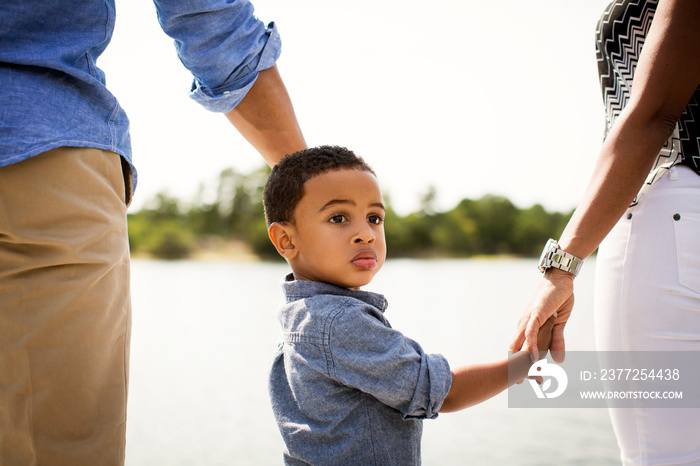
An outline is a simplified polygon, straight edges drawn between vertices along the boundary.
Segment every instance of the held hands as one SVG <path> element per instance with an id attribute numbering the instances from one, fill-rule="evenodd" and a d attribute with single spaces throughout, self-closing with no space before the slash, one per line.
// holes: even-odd
<path id="1" fill-rule="evenodd" d="M 516 334 L 510 345 L 510 351 L 516 352 L 522 349 L 531 353 L 533 362 L 539 359 L 539 351 L 549 349 L 555 362 L 560 362 L 564 361 L 565 344 L 563 331 L 566 323 L 571 313 L 574 301 L 573 288 L 573 275 L 557 269 L 553 268 L 547 271 L 519 322 Z M 551 330 L 551 342 L 544 346 L 545 341 L 540 338 L 541 332 L 550 333 L 546 329 L 541 329 L 556 312 L 556 319 Z"/>
<path id="2" fill-rule="evenodd" d="M 529 356 L 526 352 L 518 352 L 509 358 L 508 367 L 508 377 L 509 379 L 508 386 L 514 383 L 520 384 L 528 377 L 528 373 L 531 366 L 537 359 L 532 359 L 532 352 Z M 556 314 L 547 319 L 542 327 L 538 328 L 537 341 L 537 346 L 540 358 L 544 358 L 551 343 L 552 339 L 552 333 L 556 319 Z M 542 377 L 529 377 L 534 379 L 541 383 Z"/>
<path id="3" fill-rule="evenodd" d="M 537 346 L 539 353 L 539 358 L 536 358 L 535 360 L 544 358 L 552 342 L 553 330 L 556 321 L 557 315 L 556 313 L 548 318 L 544 325 L 538 329 L 537 340 Z"/>
<path id="4" fill-rule="evenodd" d="M 540 327 L 537 336 L 537 346 L 539 351 L 539 355 L 535 355 L 531 355 L 531 361 L 533 363 L 539 359 L 545 358 L 548 350 L 552 341 L 553 328 L 556 320 L 557 315 L 556 313 L 548 318 L 544 325 Z M 543 381 L 542 377 L 527 377 L 535 379 L 540 385 Z"/>

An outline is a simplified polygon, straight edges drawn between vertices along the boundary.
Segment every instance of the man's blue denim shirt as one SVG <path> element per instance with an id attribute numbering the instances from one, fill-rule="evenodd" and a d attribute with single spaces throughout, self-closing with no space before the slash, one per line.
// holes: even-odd
<path id="1" fill-rule="evenodd" d="M 115 21 L 115 0 L 2 0 L 0 7 L 0 167 L 15 163 L 54 148 L 64 146 L 100 148 L 121 154 L 132 166 L 133 186 L 136 186 L 136 172 L 133 168 L 127 115 L 106 87 L 104 74 L 95 63 L 112 38 Z M 281 48 L 279 36 L 273 23 L 266 27 L 253 14 L 253 6 L 246 0 L 154 0 L 159 21 L 164 31 L 173 38 L 181 61 L 195 75 L 191 96 L 209 110 L 226 113 L 234 108 L 252 86 L 259 72 L 274 65 Z M 157 86 L 157 81 L 167 76 L 143 76 L 143 86 Z M 133 73 L 144 73 L 135 68 Z"/>
<path id="2" fill-rule="evenodd" d="M 452 377 L 448 363 L 442 355 L 425 353 L 419 344 L 392 328 L 383 314 L 387 303 L 382 295 L 311 281 L 295 281 L 289 275 L 283 285 L 286 303 L 278 313 L 283 332 L 283 340 L 273 362 L 269 385 L 274 415 L 286 444 L 285 463 L 291 465 L 414 465 L 421 463 L 420 446 L 422 431 L 422 420 L 436 417 L 452 383 Z"/>

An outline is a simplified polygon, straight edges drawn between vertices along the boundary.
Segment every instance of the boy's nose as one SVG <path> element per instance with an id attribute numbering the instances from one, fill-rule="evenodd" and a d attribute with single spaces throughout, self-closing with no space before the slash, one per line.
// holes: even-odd
<path id="1" fill-rule="evenodd" d="M 353 240 L 354 243 L 371 243 L 375 241 L 375 236 L 371 229 L 370 230 L 369 226 L 360 231 L 356 234 Z"/>

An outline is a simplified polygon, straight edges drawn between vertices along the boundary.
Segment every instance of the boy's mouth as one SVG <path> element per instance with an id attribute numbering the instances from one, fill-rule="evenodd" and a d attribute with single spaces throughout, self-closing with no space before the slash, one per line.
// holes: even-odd
<path id="1" fill-rule="evenodd" d="M 371 250 L 365 250 L 356 254 L 352 260 L 352 264 L 359 268 L 364 269 L 370 269 L 375 267 L 377 263 L 377 256 L 375 252 Z"/>

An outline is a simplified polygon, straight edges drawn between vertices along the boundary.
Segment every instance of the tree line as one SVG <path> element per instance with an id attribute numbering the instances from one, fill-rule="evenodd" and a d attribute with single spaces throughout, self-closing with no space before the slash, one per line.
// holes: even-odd
<path id="1" fill-rule="evenodd" d="M 548 237 L 558 238 L 572 213 L 547 212 L 539 203 L 522 210 L 503 196 L 487 195 L 475 200 L 465 199 L 449 211 L 437 212 L 433 206 L 436 193 L 432 187 L 423 198 L 418 211 L 402 217 L 391 208 L 391 198 L 385 199 L 387 206 L 385 229 L 389 257 L 469 257 L 479 255 L 511 255 L 525 257 L 537 257 Z M 225 241 L 243 242 L 251 252 L 264 260 L 281 260 L 268 239 L 262 204 L 262 190 L 269 171 L 266 166 L 251 173 L 243 174 L 229 168 L 220 173 L 213 200 L 204 200 L 204 186 L 192 201 L 186 202 L 162 193 L 157 195 L 136 212 L 129 214 L 129 240 L 132 253 L 167 259 L 186 258 L 213 238 Z"/>

